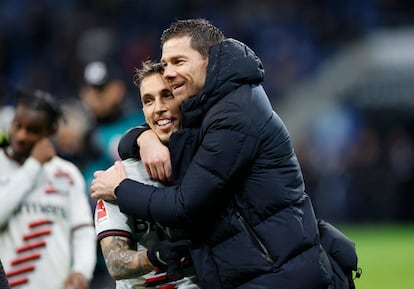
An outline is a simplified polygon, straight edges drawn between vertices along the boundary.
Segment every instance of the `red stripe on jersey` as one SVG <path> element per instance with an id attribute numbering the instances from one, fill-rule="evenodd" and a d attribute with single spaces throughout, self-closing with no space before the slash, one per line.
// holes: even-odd
<path id="1" fill-rule="evenodd" d="M 164 283 L 168 281 L 168 279 L 166 275 L 160 275 L 162 276 L 158 276 L 147 278 L 144 283 L 144 284 L 146 287 L 149 286 L 154 286 L 158 284 Z"/>
<path id="2" fill-rule="evenodd" d="M 55 188 L 51 187 L 50 188 L 46 188 L 45 191 L 45 193 L 50 194 L 58 192 L 57 191 Z"/>
<path id="3" fill-rule="evenodd" d="M 16 259 L 11 262 L 11 265 L 15 266 L 16 265 L 24 263 L 28 261 L 39 259 L 41 256 L 41 254 L 39 253 L 35 253 L 27 256 Z"/>
<path id="4" fill-rule="evenodd" d="M 25 266 L 18 269 L 7 272 L 6 276 L 7 278 L 18 275 L 29 272 L 34 270 L 36 268 L 32 265 L 28 265 L 30 266 Z"/>
<path id="5" fill-rule="evenodd" d="M 40 242 L 35 242 L 21 247 L 16 249 L 17 253 L 21 253 L 27 251 L 43 247 L 47 246 L 45 241 L 38 241 Z"/>
<path id="6" fill-rule="evenodd" d="M 93 224 L 82 224 L 78 225 L 72 228 L 71 230 L 72 232 L 85 227 L 93 227 Z"/>
<path id="7" fill-rule="evenodd" d="M 46 219 L 45 220 L 41 220 L 29 223 L 29 227 L 32 228 L 43 225 L 49 224 L 53 224 L 53 221 Z"/>
<path id="8" fill-rule="evenodd" d="M 161 286 L 160 285 L 159 289 L 173 289 L 177 288 L 175 284 L 169 284 Z"/>
<path id="9" fill-rule="evenodd" d="M 59 170 L 55 172 L 55 176 L 58 177 L 65 177 L 68 181 L 69 184 L 73 184 L 74 182 L 70 174 L 66 172 L 59 169 Z"/>
<path id="10" fill-rule="evenodd" d="M 28 283 L 29 279 L 26 277 L 22 278 L 21 278 L 14 280 L 10 281 L 9 279 L 9 284 L 11 288 L 15 286 L 16 286 Z"/>
<path id="11" fill-rule="evenodd" d="M 35 238 L 47 235 L 49 235 L 51 234 L 51 230 L 49 229 L 43 229 L 45 230 L 40 230 L 36 232 L 24 235 L 23 238 L 25 241 Z"/>

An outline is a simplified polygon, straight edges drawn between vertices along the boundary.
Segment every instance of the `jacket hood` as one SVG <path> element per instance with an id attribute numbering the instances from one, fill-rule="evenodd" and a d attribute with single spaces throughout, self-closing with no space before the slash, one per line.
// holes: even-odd
<path id="1" fill-rule="evenodd" d="M 183 120 L 184 127 L 199 125 L 205 113 L 218 101 L 230 92 L 242 85 L 249 84 L 258 84 L 262 82 L 264 78 L 264 70 L 262 62 L 248 46 L 241 42 L 232 38 L 228 38 L 213 46 L 210 51 L 205 86 L 199 94 L 187 100 L 182 104 Z"/>

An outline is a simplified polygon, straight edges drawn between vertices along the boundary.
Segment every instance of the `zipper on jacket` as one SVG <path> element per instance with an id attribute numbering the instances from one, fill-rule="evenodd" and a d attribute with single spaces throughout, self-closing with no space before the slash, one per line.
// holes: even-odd
<path id="1" fill-rule="evenodd" d="M 261 253 L 262 256 L 269 262 L 273 264 L 274 262 L 270 254 L 265 246 L 250 226 L 245 220 L 238 210 L 236 210 L 236 215 L 240 222 L 242 226 L 245 230 L 249 236 L 251 240 L 258 248 Z"/>

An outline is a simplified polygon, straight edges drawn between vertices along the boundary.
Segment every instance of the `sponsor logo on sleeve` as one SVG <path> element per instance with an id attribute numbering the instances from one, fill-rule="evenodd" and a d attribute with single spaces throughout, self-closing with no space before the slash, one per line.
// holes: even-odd
<path id="1" fill-rule="evenodd" d="M 95 221 L 98 223 L 100 223 L 104 221 L 108 220 L 107 210 L 105 204 L 106 203 L 102 200 L 98 200 L 97 203 L 96 208 L 97 212 L 96 217 L 97 220 Z"/>

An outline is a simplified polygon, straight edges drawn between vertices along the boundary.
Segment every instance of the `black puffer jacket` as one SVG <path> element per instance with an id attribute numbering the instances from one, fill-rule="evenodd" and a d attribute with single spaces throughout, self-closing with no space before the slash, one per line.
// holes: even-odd
<path id="1" fill-rule="evenodd" d="M 179 184 L 163 188 L 156 188 L 137 183 L 131 180 L 124 180 L 116 190 L 119 205 L 123 212 L 168 226 L 186 227 L 192 234 L 193 246 L 192 255 L 196 270 L 202 286 L 209 289 L 252 288 L 327 288 L 332 274 L 328 259 L 320 245 L 316 220 L 310 199 L 304 191 L 304 185 L 300 167 L 293 150 L 288 132 L 282 121 L 273 110 L 266 94 L 261 85 L 264 75 L 262 63 L 248 47 L 234 39 L 228 39 L 211 48 L 206 85 L 200 94 L 184 102 L 182 106 L 184 129 L 172 135 L 169 146 L 173 160 L 174 171 L 186 166 L 193 152 L 183 153 L 183 147 L 195 149 L 193 158 Z M 201 128 L 195 137 L 193 128 Z"/>

